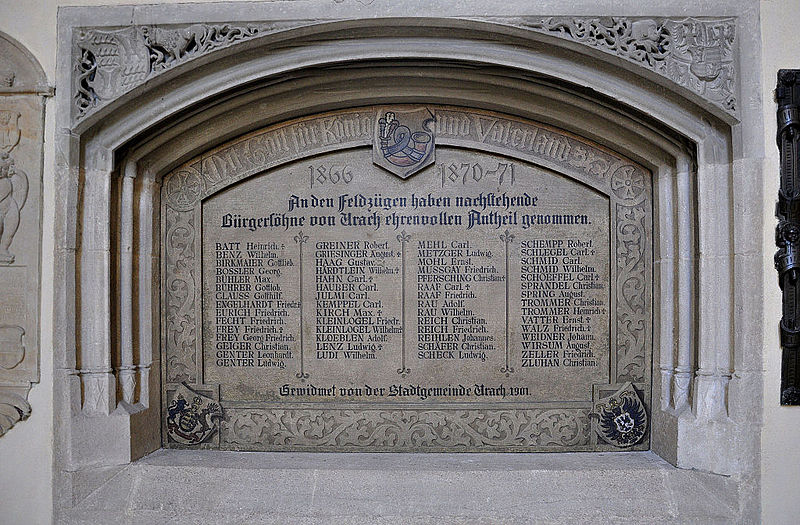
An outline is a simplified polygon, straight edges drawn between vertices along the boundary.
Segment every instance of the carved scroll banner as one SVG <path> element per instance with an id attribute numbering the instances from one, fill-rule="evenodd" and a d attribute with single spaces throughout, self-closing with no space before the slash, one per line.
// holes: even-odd
<path id="1" fill-rule="evenodd" d="M 386 106 L 346 110 L 309 117 L 253 133 L 190 161 L 167 176 L 162 185 L 165 370 L 165 446 L 257 450 L 587 451 L 648 449 L 652 340 L 652 193 L 650 173 L 622 156 L 542 124 L 478 110 L 439 106 Z"/>
<path id="2" fill-rule="evenodd" d="M 776 215 L 779 221 L 776 231 L 777 252 L 775 256 L 775 265 L 783 295 L 782 307 L 782 318 L 780 322 L 781 345 L 783 349 L 782 362 L 780 403 L 784 405 L 800 405 L 800 300 L 799 294 L 800 260 L 800 167 L 797 162 L 800 151 L 800 70 L 779 70 L 776 97 L 778 105 L 777 116 L 777 141 L 780 154 L 780 187 Z"/>
<path id="3" fill-rule="evenodd" d="M 41 192 L 44 100 L 50 93 L 40 67 L 28 52 L 12 39 L 0 33 L 0 436 L 32 412 L 26 399 L 32 383 L 39 381 L 39 309 Z"/>

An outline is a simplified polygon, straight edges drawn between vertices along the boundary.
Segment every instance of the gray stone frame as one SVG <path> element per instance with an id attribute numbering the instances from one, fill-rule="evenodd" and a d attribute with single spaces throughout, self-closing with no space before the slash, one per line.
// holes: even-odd
<path id="1" fill-rule="evenodd" d="M 200 448 L 328 451 L 332 450 L 397 451 L 497 450 L 502 451 L 616 450 L 598 441 L 590 415 L 592 405 L 565 408 L 556 402 L 529 407 L 454 410 L 446 407 L 378 409 L 354 404 L 324 409 L 303 404 L 272 406 L 227 406 L 222 402 L 224 413 L 220 434 Z M 296 125 L 312 126 L 315 118 L 324 119 L 337 115 L 374 113 L 378 108 L 360 108 L 304 118 L 299 124 L 290 121 L 252 133 L 182 164 L 163 178 L 161 201 L 162 230 L 161 291 L 165 314 L 162 323 L 162 380 L 169 391 L 184 381 L 193 390 L 208 389 L 217 392 L 220 386 L 204 384 L 202 353 L 201 217 L 203 200 L 238 182 L 293 161 L 331 151 L 371 146 L 372 134 L 296 153 L 286 152 L 270 156 L 260 149 L 278 135 L 293 136 L 292 130 Z M 548 168 L 579 181 L 609 197 L 613 277 L 609 288 L 618 292 L 610 301 L 613 327 L 611 338 L 612 385 L 632 382 L 644 395 L 646 407 L 650 407 L 652 319 L 652 247 L 647 235 L 652 223 L 652 174 L 620 156 L 549 127 L 500 114 L 480 112 L 488 117 L 510 120 L 559 144 L 558 153 L 521 150 L 507 145 L 491 147 L 471 137 L 437 135 L 437 146 L 448 146 L 492 152 Z M 299 446 L 302 432 L 320 418 L 325 420 L 312 446 Z M 470 119 L 474 110 L 435 105 L 435 112 Z M 416 444 L 411 428 L 426 428 L 424 444 Z M 376 438 L 359 439 L 360 429 L 374 427 Z M 649 450 L 649 437 L 631 450 Z M 162 422 L 165 418 L 167 399 L 162 397 Z M 182 447 L 165 439 L 164 446 Z"/>
<path id="2" fill-rule="evenodd" d="M 421 18 L 412 17 L 404 3 L 366 6 L 340 2 L 318 7 L 312 20 L 300 4 L 277 11 L 271 3 L 103 8 L 104 27 L 96 27 L 96 8 L 65 8 L 59 19 L 59 63 L 57 104 L 56 235 L 54 338 L 55 354 L 56 509 L 68 509 L 133 459 L 158 447 L 159 307 L 157 186 L 163 176 L 186 160 L 233 137 L 305 114 L 382 102 L 420 102 L 480 107 L 547 123 L 607 145 L 646 167 L 654 175 L 655 299 L 652 449 L 673 464 L 737 477 L 744 510 L 757 511 L 761 398 L 760 242 L 760 130 L 738 122 L 760 122 L 760 102 L 756 94 L 758 35 L 737 33 L 724 60 L 732 72 L 724 96 L 676 84 L 652 65 L 560 32 L 530 27 L 528 2 L 509 2 L 491 20 L 480 2 L 466 2 L 455 12 L 433 7 Z M 147 72 L 125 88 L 98 97 L 88 111 L 75 110 L 83 53 L 77 43 L 86 29 L 105 32 L 156 25 L 166 20 L 183 20 L 185 27 L 266 20 L 281 26 L 265 35 L 210 48 L 186 60 L 177 49 L 174 64 L 158 73 Z M 734 26 L 757 26 L 757 13 L 741 7 L 732 18 L 726 3 L 701 8 L 689 1 L 664 9 Z M 391 82 L 371 75 L 369 65 L 378 64 L 394 74 Z M 439 66 L 411 73 L 408 61 Z M 545 4 L 536 10 L 563 13 L 563 6 Z M 369 92 L 351 88 L 367 78 L 372 82 Z M 622 6 L 619 17 L 638 15 L 637 9 Z"/>

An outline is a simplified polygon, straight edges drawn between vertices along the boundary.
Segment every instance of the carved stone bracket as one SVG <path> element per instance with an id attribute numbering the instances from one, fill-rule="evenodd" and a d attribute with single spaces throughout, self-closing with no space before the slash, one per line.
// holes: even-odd
<path id="1" fill-rule="evenodd" d="M 18 389 L 3 387 L 0 390 L 0 437 L 7 432 L 16 424 L 22 420 L 26 419 L 31 413 L 31 407 L 27 400 L 27 388 Z M 15 390 L 23 390 L 23 392 L 19 392 Z"/>
<path id="2" fill-rule="evenodd" d="M 708 100 L 731 115 L 736 115 L 736 35 L 734 19 L 668 18 L 648 19 L 617 17 L 601 18 L 540 17 L 536 18 L 486 18 L 482 20 L 505 24 L 562 38 L 617 56 L 656 73 Z M 273 33 L 315 22 L 309 21 L 284 21 L 271 23 L 195 24 L 161 26 L 133 26 L 118 28 L 83 28 L 75 32 L 73 38 L 73 122 L 78 121 L 148 80 L 177 65 L 218 50 Z"/>

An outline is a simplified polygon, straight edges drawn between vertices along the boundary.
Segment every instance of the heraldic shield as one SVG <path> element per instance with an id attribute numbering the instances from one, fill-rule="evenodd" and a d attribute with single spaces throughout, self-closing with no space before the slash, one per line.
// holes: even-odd
<path id="1" fill-rule="evenodd" d="M 21 363 L 25 355 L 25 349 L 22 339 L 25 333 L 23 327 L 12 325 L 0 325 L 0 367 L 7 370 L 11 370 Z"/>
<path id="2" fill-rule="evenodd" d="M 598 418 L 596 427 L 598 435 L 609 444 L 621 448 L 630 447 L 640 442 L 646 434 L 648 422 L 645 408 L 638 395 L 630 382 L 624 384 L 621 388 L 611 395 L 597 400 L 594 405 L 593 417 Z"/>
<path id="3" fill-rule="evenodd" d="M 222 409 L 216 401 L 191 390 L 182 382 L 177 388 L 169 400 L 167 420 L 167 429 L 169 437 L 176 442 L 186 445 L 197 445 L 203 443 L 213 436 L 218 429 L 218 424 L 213 420 L 222 417 Z"/>
<path id="4" fill-rule="evenodd" d="M 435 159 L 434 153 L 435 147 L 435 114 L 429 109 L 424 107 L 419 109 L 408 111 L 379 111 L 376 122 L 373 146 L 373 163 L 404 179 L 433 163 Z"/>

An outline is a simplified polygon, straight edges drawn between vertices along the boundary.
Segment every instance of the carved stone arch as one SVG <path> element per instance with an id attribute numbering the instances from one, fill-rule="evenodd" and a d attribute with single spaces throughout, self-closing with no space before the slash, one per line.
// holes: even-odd
<path id="1" fill-rule="evenodd" d="M 78 73 L 72 78 L 74 102 L 71 113 L 76 124 L 101 118 L 104 107 L 135 97 L 144 82 L 154 85 L 170 81 L 182 72 L 255 49 L 284 49 L 315 38 L 346 44 L 355 40 L 368 43 L 358 54 L 361 61 L 369 56 L 369 39 L 385 30 L 398 44 L 409 38 L 479 41 L 485 44 L 510 43 L 522 46 L 535 53 L 543 47 L 547 47 L 546 55 L 559 48 L 587 58 L 596 66 L 598 61 L 658 83 L 730 122 L 736 119 L 738 81 L 736 73 L 737 45 L 735 19 L 591 17 L 493 17 L 443 18 L 426 17 L 340 20 L 329 21 L 299 20 L 266 23 L 254 21 L 235 24 L 139 25 L 113 29 L 83 28 L 74 34 L 73 62 Z M 397 45 L 390 51 L 372 55 L 396 59 L 408 54 L 404 45 Z M 468 58 L 480 63 L 497 63 L 487 60 L 490 54 L 474 53 Z M 103 53 L 120 58 L 113 61 L 103 60 Z M 311 65 L 300 60 L 297 67 Z M 603 93 L 605 86 L 596 86 Z"/>
<path id="2" fill-rule="evenodd" d="M 0 182 L 0 201 L 3 205 L 0 209 L 0 285 L 3 307 L 0 311 L 0 436 L 32 413 L 27 397 L 32 384 L 39 381 L 39 321 L 41 189 L 43 145 L 43 122 L 45 98 L 52 94 L 41 66 L 31 53 L 20 43 L 4 33 L 0 33 Z"/>
<path id="3" fill-rule="evenodd" d="M 159 278 L 159 231 L 158 198 L 160 181 L 189 159 L 239 136 L 301 116 L 378 103 L 431 103 L 480 108 L 536 120 L 594 140 L 632 158 L 652 171 L 659 236 L 655 249 L 655 300 L 661 316 L 654 328 L 653 450 L 679 466 L 737 475 L 752 467 L 741 460 L 758 435 L 748 424 L 741 384 L 757 382 L 755 368 L 745 355 L 747 342 L 734 328 L 748 322 L 748 298 L 734 296 L 733 286 L 747 271 L 733 259 L 746 248 L 747 226 L 738 222 L 732 210 L 745 205 L 746 187 L 732 184 L 741 175 L 732 164 L 736 118 L 712 96 L 675 85 L 660 72 L 564 35 L 558 30 L 541 30 L 519 20 L 411 19 L 365 20 L 293 23 L 236 41 L 210 47 L 206 54 L 160 46 L 157 53 L 135 49 L 143 25 L 91 28 L 73 22 L 67 26 L 73 47 L 61 51 L 61 58 L 79 66 L 76 71 L 62 71 L 59 95 L 59 126 L 68 131 L 56 137 L 67 161 L 59 167 L 58 223 L 56 327 L 57 333 L 56 436 L 61 451 L 55 467 L 71 480 L 60 497 L 75 497 L 79 486 L 96 487 L 107 474 L 100 466 L 123 465 L 160 446 L 158 408 L 161 344 Z M 130 63 L 131 80 L 111 82 L 108 93 L 93 86 L 99 50 L 124 50 L 129 58 L 164 65 L 158 71 Z M 195 42 L 210 34 L 223 34 L 219 26 L 188 24 L 159 28 Z M 735 46 L 721 53 L 735 70 Z M 702 447 L 720 452 L 712 458 L 698 452 Z M 243 34 L 250 23 L 243 21 L 233 25 Z M 743 437 L 730 447 L 730 433 Z M 717 305 L 719 296 L 731 299 L 729 304 Z M 107 79 L 121 73 L 112 67 Z M 91 103 L 75 105 L 77 97 Z"/>
<path id="4" fill-rule="evenodd" d="M 4 93 L 50 93 L 51 89 L 48 85 L 47 79 L 43 69 L 31 52 L 19 42 L 8 35 L 0 31 L 0 43 L 3 47 L 3 54 L 1 59 L 0 86 Z"/>

